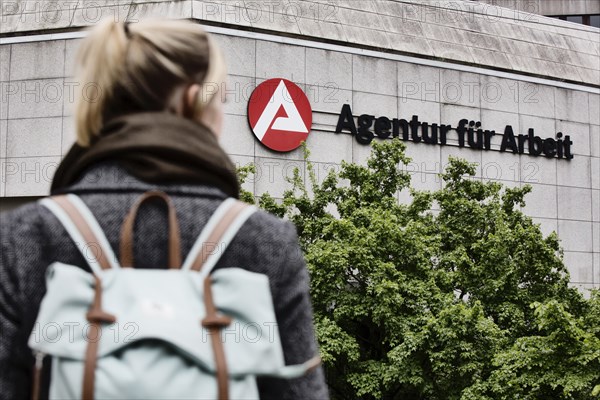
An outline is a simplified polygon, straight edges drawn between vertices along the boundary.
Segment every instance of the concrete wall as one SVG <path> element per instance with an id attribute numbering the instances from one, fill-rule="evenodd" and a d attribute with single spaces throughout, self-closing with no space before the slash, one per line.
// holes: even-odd
<path id="1" fill-rule="evenodd" d="M 455 140 L 444 146 L 408 142 L 408 153 L 414 160 L 409 167 L 414 188 L 430 190 L 441 188 L 441 182 L 437 176 L 451 154 L 479 163 L 477 179 L 495 179 L 510 187 L 530 184 L 534 187 L 524 211 L 540 223 L 544 232 L 558 231 L 565 249 L 565 261 L 571 271 L 573 283 L 588 288 L 600 284 L 600 95 L 583 87 L 570 89 L 557 87 L 550 80 L 544 84 L 527 82 L 528 78 L 513 75 L 509 78 L 493 76 L 481 71 L 471 72 L 454 70 L 455 65 L 441 63 L 435 67 L 422 65 L 419 59 L 399 61 L 387 54 L 372 52 L 368 57 L 348 48 L 322 49 L 318 44 L 282 43 L 276 36 L 257 39 L 241 32 L 237 35 L 216 35 L 228 58 L 230 74 L 224 133 L 222 144 L 235 162 L 241 165 L 257 163 L 259 174 L 245 187 L 258 195 L 266 191 L 279 198 L 287 186 L 285 179 L 297 166 L 304 172 L 305 166 L 300 150 L 284 154 L 272 152 L 256 141 L 248 126 L 246 115 L 247 102 L 254 87 L 265 79 L 279 77 L 293 80 L 305 90 L 313 107 L 313 130 L 307 142 L 321 179 L 330 168 L 338 169 L 342 160 L 364 162 L 369 153 L 369 147 L 357 143 L 351 135 L 333 133 L 342 104 L 349 103 L 355 114 L 368 113 L 408 119 L 415 114 L 425 121 L 456 125 L 460 118 L 480 120 L 485 128 L 502 132 L 506 124 L 512 125 L 516 133 L 525 133 L 533 127 L 540 136 L 549 137 L 560 131 L 572 135 L 575 158 L 571 161 L 458 148 Z M 0 162 L 2 170 L 0 197 L 46 196 L 54 170 L 74 138 L 71 106 L 76 88 L 73 83 L 71 64 L 80 39 L 16 43 L 0 46 L 1 65 Z M 492 147 L 498 148 L 502 136 L 496 135 Z M 407 201 L 410 195 L 401 192 L 398 200 Z"/>

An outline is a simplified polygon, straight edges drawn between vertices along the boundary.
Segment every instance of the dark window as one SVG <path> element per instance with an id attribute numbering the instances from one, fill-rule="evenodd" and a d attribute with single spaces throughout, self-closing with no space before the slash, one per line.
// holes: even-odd
<path id="1" fill-rule="evenodd" d="M 581 22 L 585 25 L 589 26 L 590 24 L 590 15 L 584 15 L 582 16 L 583 18 L 583 22 Z"/>
<path id="2" fill-rule="evenodd" d="M 586 15 L 572 15 L 552 16 L 555 18 L 565 21 L 577 23 L 589 26 L 596 27 L 600 28 L 600 15 L 597 14 L 593 15 L 590 14 Z"/>

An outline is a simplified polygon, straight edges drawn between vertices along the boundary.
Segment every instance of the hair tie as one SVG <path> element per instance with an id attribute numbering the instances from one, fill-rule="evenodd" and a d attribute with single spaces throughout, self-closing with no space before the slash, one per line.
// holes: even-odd
<path id="1" fill-rule="evenodd" d="M 131 38 L 130 30 L 129 29 L 129 25 L 130 23 L 126 21 L 127 22 L 124 22 L 123 26 L 125 34 L 128 37 L 126 38 Z"/>

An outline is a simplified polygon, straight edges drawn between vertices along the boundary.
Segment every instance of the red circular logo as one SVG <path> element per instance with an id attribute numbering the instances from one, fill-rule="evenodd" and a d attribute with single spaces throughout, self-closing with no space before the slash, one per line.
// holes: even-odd
<path id="1" fill-rule="evenodd" d="M 256 137 L 267 147 L 278 152 L 289 152 L 299 147 L 307 138 L 312 125 L 312 110 L 308 98 L 299 86 L 286 79 L 277 78 L 268 80 L 258 85 L 251 95 L 248 106 L 248 117 L 251 128 Z"/>

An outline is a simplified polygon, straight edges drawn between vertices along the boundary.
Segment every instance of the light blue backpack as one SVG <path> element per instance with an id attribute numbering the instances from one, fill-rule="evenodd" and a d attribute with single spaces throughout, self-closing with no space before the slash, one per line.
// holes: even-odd
<path id="1" fill-rule="evenodd" d="M 256 209 L 232 199 L 226 200 L 215 212 L 193 246 L 185 261 L 181 263 L 178 222 L 172 202 L 164 192 L 147 192 L 135 203 L 123 224 L 119 262 L 94 216 L 82 201 L 72 194 L 40 200 L 62 223 L 91 267 L 93 275 L 78 267 L 55 262 L 48 267 L 46 292 L 29 344 L 36 354 L 38 371 L 34 380 L 34 396 L 39 395 L 40 371 L 44 355 L 51 356 L 50 399 L 259 399 L 256 376 L 298 378 L 320 363 L 318 356 L 300 365 L 285 366 L 284 359 L 267 276 L 234 267 L 211 271 L 239 229 Z M 165 200 L 169 210 L 169 269 L 133 269 L 133 226 L 139 206 L 151 197 Z"/>

